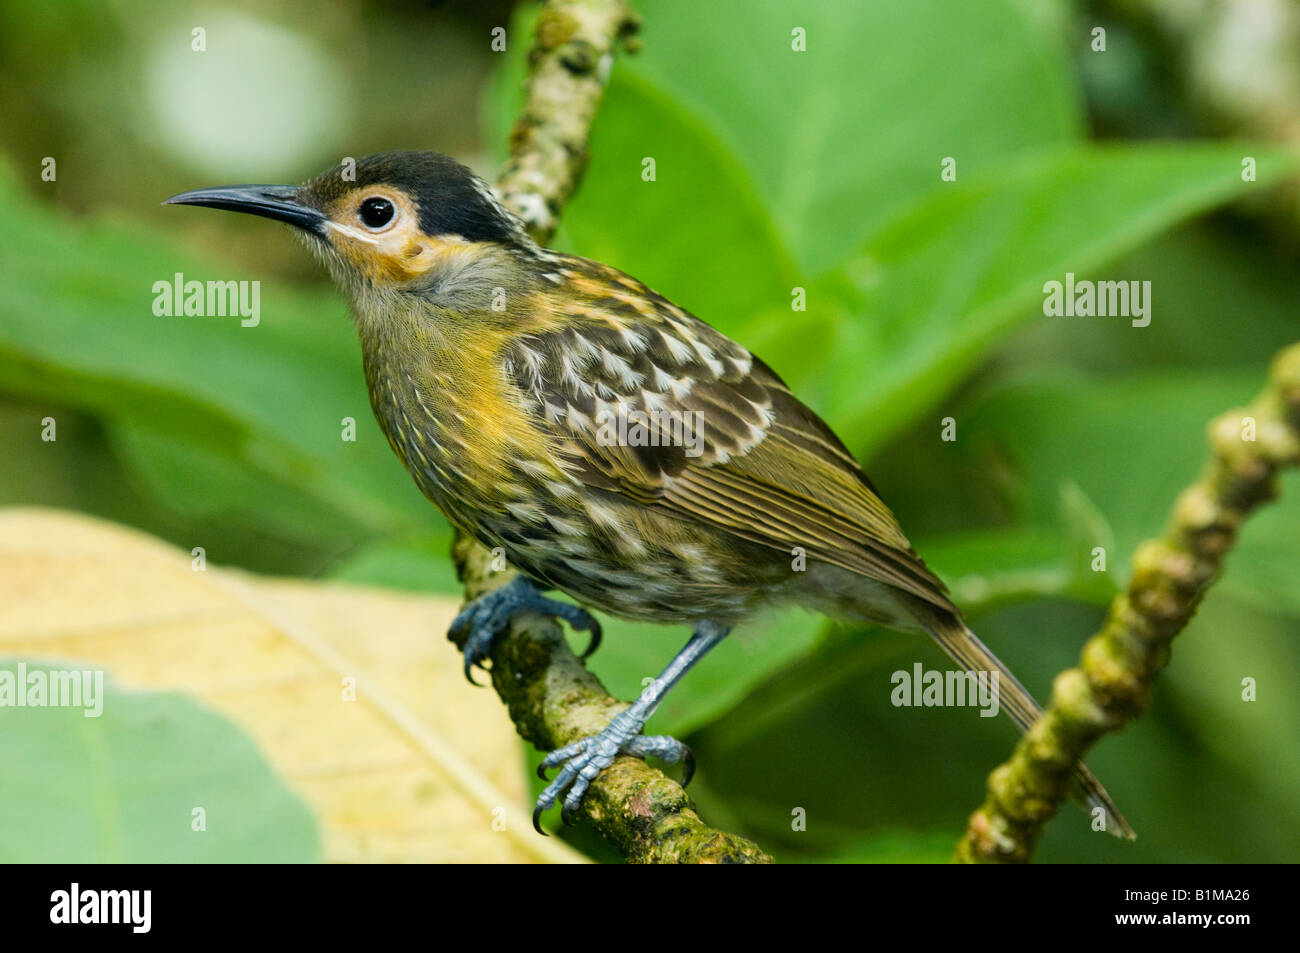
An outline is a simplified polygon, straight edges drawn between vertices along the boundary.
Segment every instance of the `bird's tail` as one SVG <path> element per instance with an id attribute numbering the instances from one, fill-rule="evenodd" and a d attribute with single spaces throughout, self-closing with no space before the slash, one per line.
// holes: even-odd
<path id="1" fill-rule="evenodd" d="M 999 672 L 998 699 L 1000 705 L 1024 733 L 1043 711 L 1032 696 L 999 659 L 959 619 L 946 615 L 927 621 L 926 628 L 937 643 L 951 658 L 969 672 Z M 1075 765 L 1077 796 L 1090 808 L 1101 807 L 1105 813 L 1105 828 L 1110 834 L 1132 840 L 1136 834 L 1121 814 L 1100 782 L 1082 761 Z"/>

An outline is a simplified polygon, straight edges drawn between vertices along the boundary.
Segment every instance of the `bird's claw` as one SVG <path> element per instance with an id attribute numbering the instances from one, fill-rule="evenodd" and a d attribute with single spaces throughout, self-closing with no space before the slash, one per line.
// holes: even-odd
<path id="1" fill-rule="evenodd" d="M 694 772 L 694 760 L 690 749 L 680 741 L 665 735 L 648 736 L 640 735 L 641 722 L 617 716 L 605 730 L 550 752 L 538 766 L 538 775 L 545 780 L 548 769 L 562 766 L 559 772 L 538 797 L 533 814 L 533 826 L 539 833 L 546 834 L 541 825 L 541 817 L 562 795 L 561 818 L 566 825 L 573 823 L 574 816 L 590 783 L 612 764 L 619 754 L 641 757 L 654 757 L 667 763 L 684 763 L 682 786 L 687 784 Z"/>
<path id="2" fill-rule="evenodd" d="M 544 596 L 533 584 L 523 577 L 517 577 L 508 584 L 474 599 L 454 618 L 447 635 L 453 642 L 466 634 L 463 651 L 465 677 L 473 684 L 478 684 L 473 675 L 473 667 L 481 665 L 488 657 L 496 639 L 507 630 L 513 617 L 518 613 L 531 612 L 566 621 L 575 629 L 591 632 L 590 642 L 582 657 L 588 657 L 601 643 L 601 628 L 599 622 L 588 612 L 580 607 Z"/>

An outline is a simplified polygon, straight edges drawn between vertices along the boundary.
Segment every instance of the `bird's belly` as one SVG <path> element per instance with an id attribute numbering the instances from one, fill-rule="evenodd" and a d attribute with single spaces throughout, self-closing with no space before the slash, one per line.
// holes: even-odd
<path id="1" fill-rule="evenodd" d="M 537 519 L 490 519 L 481 521 L 482 535 L 502 548 L 509 563 L 589 606 L 619 617 L 665 623 L 682 623 L 708 619 L 728 624 L 737 621 L 771 598 L 789 576 L 789 568 L 781 554 L 744 543 L 714 528 L 692 524 L 639 507 L 624 504 L 601 506 L 598 519 L 589 519 L 582 508 L 568 507 L 563 515 L 541 513 Z"/>

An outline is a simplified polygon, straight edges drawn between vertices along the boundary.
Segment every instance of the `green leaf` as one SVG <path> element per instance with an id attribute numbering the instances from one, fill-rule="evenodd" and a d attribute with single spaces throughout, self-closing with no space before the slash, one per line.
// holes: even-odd
<path id="1" fill-rule="evenodd" d="M 1169 689 L 1187 721 L 1191 735 L 1203 749 L 1213 753 L 1266 788 L 1271 788 L 1278 801 L 1288 806 L 1291 824 L 1300 820 L 1294 793 L 1300 783 L 1300 760 L 1293 756 L 1300 747 L 1300 702 L 1292 688 L 1300 677 L 1300 659 L 1295 650 L 1295 584 L 1300 575 L 1300 559 L 1296 558 L 1300 544 L 1294 542 L 1287 567 L 1290 579 L 1284 589 L 1292 619 L 1257 611 L 1238 601 L 1232 586 L 1213 588 L 1188 628 L 1174 644 L 1172 662 L 1168 670 Z M 1253 697 L 1249 701 L 1243 680 L 1250 678 L 1253 684 Z M 1238 568 L 1234 557 L 1231 572 Z"/>
<path id="2" fill-rule="evenodd" d="M 280 783 L 249 737 L 229 722 L 180 694 L 134 693 L 104 681 L 101 715 L 86 717 L 95 708 L 5 707 L 0 712 L 0 861 L 8 863 L 204 863 L 309 862 L 318 859 L 316 822 L 303 803 Z M 18 678 L 18 661 L 0 663 L 0 679 Z M 54 667 L 28 660 L 26 674 L 49 673 Z M 204 830 L 193 830 L 196 809 L 202 809 Z"/>
<path id="3" fill-rule="evenodd" d="M 424 537 L 403 537 L 383 539 L 363 547 L 329 569 L 325 575 L 331 579 L 362 584 L 378 585 L 421 593 L 445 593 L 463 597 L 464 588 L 460 583 L 449 555 L 452 532 L 446 532 Z M 444 633 L 433 633 L 434 638 L 441 638 Z"/>
<path id="4" fill-rule="evenodd" d="M 188 514 L 214 520 L 255 519 L 255 525 L 264 532 L 275 532 L 282 538 L 303 540 L 307 545 L 321 547 L 346 545 L 353 540 L 358 528 L 350 521 L 340 518 L 339 510 L 318 496 L 273 479 L 232 454 L 155 430 L 133 420 L 109 424 L 109 437 L 115 449 L 128 461 L 142 491 L 152 500 L 163 505 L 168 512 Z M 227 561 L 214 552 L 214 559 Z"/>
<path id="5" fill-rule="evenodd" d="M 997 530 L 961 532 L 922 541 L 918 546 L 928 564 L 949 584 L 952 598 L 972 620 L 1007 606 L 1037 598 L 1074 598 L 1104 604 L 1117 590 L 1109 573 L 1091 572 L 1089 568 L 1096 537 L 1081 535 L 1084 529 L 1074 525 L 1060 526 L 1026 525 Z"/>
<path id="6" fill-rule="evenodd" d="M 1258 184 L 1241 182 L 1240 148 L 1221 145 L 1125 148 L 1082 147 L 1034 157 L 931 196 L 898 217 L 844 266 L 836 289 L 855 288 L 854 319 L 836 322 L 819 381 L 825 385 L 825 409 L 861 447 L 874 448 L 932 407 L 1014 329 L 1031 320 L 1109 322 L 1114 334 L 1142 334 L 1124 318 L 1049 318 L 1042 315 L 1043 284 L 1072 272 L 1082 277 L 1176 223 L 1207 210 Z M 1275 182 L 1300 166 L 1295 156 L 1259 149 L 1260 182 Z M 1152 323 L 1172 319 L 1153 288 Z M 1104 275 L 1129 280 L 1142 276 Z"/>
<path id="7" fill-rule="evenodd" d="M 1115 594 L 1116 584 L 1111 574 L 1111 561 L 1115 552 L 1114 533 L 1105 516 L 1081 488 L 1071 480 L 1065 480 L 1060 487 L 1061 513 L 1065 530 L 1064 567 L 1071 580 L 1071 592 L 1077 596 L 1091 596 L 1093 601 L 1104 602 Z"/>
<path id="8" fill-rule="evenodd" d="M 642 51 L 616 69 L 610 95 L 633 75 L 648 77 L 694 111 L 727 142 L 753 176 L 787 243 L 810 274 L 832 265 L 914 199 L 939 187 L 941 159 L 955 157 L 959 178 L 977 175 L 1020 153 L 1071 141 L 1082 132 L 1081 107 L 1063 50 L 1048 28 L 1019 4 L 1000 0 L 912 0 L 905 4 L 820 1 L 797 4 L 725 0 L 695 5 L 688 27 L 672 0 L 648 0 L 637 7 L 644 20 Z M 636 136 L 642 155 L 659 155 L 662 127 L 646 123 Z M 795 28 L 804 30 L 805 52 L 793 50 Z M 699 224 L 692 208 L 682 207 L 692 230 Z M 600 122 L 617 110 L 604 105 Z M 603 161 L 593 142 L 594 164 Z"/>
<path id="9" fill-rule="evenodd" d="M 1005 348 L 999 358 L 1009 366 L 1060 362 L 1103 376 L 1122 371 L 1179 368 L 1192 375 L 1216 375 L 1221 367 L 1265 369 L 1276 352 L 1300 336 L 1295 304 L 1300 288 L 1292 253 L 1284 243 L 1265 245 L 1253 231 L 1221 227 L 1213 218 L 1193 222 L 1133 251 L 1106 268 L 1111 275 L 1138 276 L 1150 281 L 1158 302 L 1157 318 L 1139 334 L 1117 334 L 1114 325 L 1103 321 L 1036 321 Z"/>
<path id="10" fill-rule="evenodd" d="M 1128 373 L 1097 382 L 1057 369 L 1019 377 L 991 391 L 972 409 L 964 431 L 978 452 L 1001 459 L 1015 472 L 1017 518 L 1032 523 L 1046 517 L 1062 479 L 1077 484 L 1113 529 L 1115 542 L 1106 562 L 1113 577 L 1127 582 L 1127 563 L 1138 543 L 1163 531 L 1178 492 L 1198 476 L 1209 454 L 1205 433 L 1209 420 L 1252 399 L 1265 383 L 1265 370 L 1223 368 L 1214 376 L 1165 371 Z M 1245 526 L 1218 588 L 1260 607 L 1300 614 L 1300 597 L 1294 582 L 1300 573 L 1300 479 L 1291 473 L 1282 479 L 1280 500 L 1261 508 Z"/>

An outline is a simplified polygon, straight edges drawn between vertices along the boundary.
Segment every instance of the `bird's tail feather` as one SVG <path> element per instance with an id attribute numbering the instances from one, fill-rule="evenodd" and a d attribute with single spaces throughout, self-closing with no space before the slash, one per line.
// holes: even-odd
<path id="1" fill-rule="evenodd" d="M 926 625 L 927 630 L 945 653 L 966 670 L 972 672 L 991 672 L 996 670 L 999 674 L 999 704 L 1024 733 L 1042 713 L 1041 706 L 998 658 L 957 618 L 935 618 Z M 1101 807 L 1105 813 L 1107 832 L 1126 839 L 1134 839 L 1136 834 L 1121 814 L 1100 782 L 1082 761 L 1075 765 L 1077 794 L 1090 808 Z"/>

